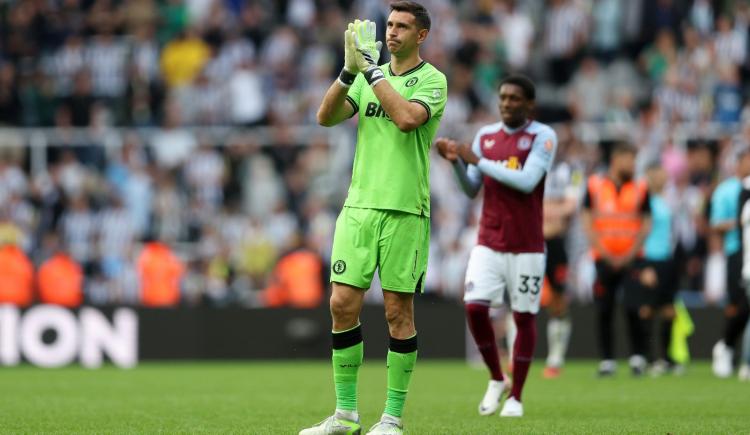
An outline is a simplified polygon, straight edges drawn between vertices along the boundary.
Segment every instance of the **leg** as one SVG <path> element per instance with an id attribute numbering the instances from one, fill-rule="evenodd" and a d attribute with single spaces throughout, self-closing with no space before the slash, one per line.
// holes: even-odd
<path id="1" fill-rule="evenodd" d="M 501 266 L 501 255 L 488 248 L 480 245 L 473 248 L 469 260 L 466 273 L 464 302 L 468 325 L 473 338 L 490 373 L 490 379 L 485 393 L 479 404 L 478 410 L 480 415 L 492 415 L 498 408 L 502 394 L 505 388 L 505 382 L 498 353 L 496 338 L 492 320 L 489 314 L 490 306 L 493 302 L 498 303 L 502 301 L 504 284 L 499 273 Z"/>
<path id="2" fill-rule="evenodd" d="M 723 378 L 731 376 L 733 369 L 733 361 L 735 353 L 735 347 L 739 338 L 742 334 L 748 319 L 748 301 L 742 283 L 742 253 L 738 252 L 729 256 L 727 260 L 727 291 L 729 300 L 725 310 L 726 325 L 723 339 L 716 343 L 712 351 L 713 356 L 712 369 L 715 375 Z"/>
<path id="3" fill-rule="evenodd" d="M 397 418 L 401 417 L 410 380 L 417 359 L 417 339 L 414 321 L 413 294 L 400 292 L 396 292 L 384 290 L 385 313 L 390 335 L 390 344 L 387 359 L 388 377 L 387 396 L 384 414 Z"/>
<path id="4" fill-rule="evenodd" d="M 669 348 L 671 343 L 672 329 L 674 319 L 676 314 L 674 306 L 672 303 L 660 307 L 660 348 L 659 357 L 669 363 L 674 363 L 669 355 Z"/>
<path id="5" fill-rule="evenodd" d="M 730 256 L 727 260 L 727 289 L 729 301 L 725 309 L 726 325 L 724 336 L 724 342 L 729 349 L 734 350 L 738 341 L 744 330 L 748 320 L 748 302 L 744 287 L 742 285 L 742 255 L 738 253 Z"/>
<path id="6" fill-rule="evenodd" d="M 510 406 L 512 411 L 514 404 L 508 406 L 508 402 L 520 404 L 523 389 L 533 357 L 536 340 L 536 314 L 539 310 L 541 287 L 544 271 L 545 258 L 544 254 L 534 254 L 528 253 L 509 256 L 509 290 L 513 316 L 517 331 L 513 354 L 513 384 L 511 393 L 501 415 L 516 415 L 512 413 L 507 413 L 506 408 Z"/>
<path id="7" fill-rule="evenodd" d="M 414 321 L 414 310 L 413 303 L 414 293 L 422 291 L 423 279 L 426 269 L 429 250 L 429 218 L 401 212 L 383 212 L 381 239 L 379 243 L 379 274 L 383 288 L 385 315 L 389 330 L 390 340 L 387 358 L 387 395 L 384 412 L 380 421 L 371 430 L 385 429 L 396 427 L 401 429 L 401 418 L 410 381 L 417 357 L 417 336 Z"/>
<path id="8" fill-rule="evenodd" d="M 363 303 L 365 291 L 348 285 L 333 282 L 333 289 L 330 301 L 330 309 L 333 321 L 332 336 L 332 358 L 337 405 L 336 406 L 337 411 L 344 411 L 357 412 L 357 382 L 358 372 L 363 360 L 363 343 L 359 316 Z"/>
<path id="9" fill-rule="evenodd" d="M 493 327 L 489 314 L 489 300 L 484 303 L 479 303 L 478 301 L 466 302 L 465 309 L 468 324 L 472 335 L 486 365 L 490 372 L 491 379 L 497 381 L 503 381 L 503 375 L 498 355 L 498 350 Z"/>
<path id="10" fill-rule="evenodd" d="M 567 281 L 568 262 L 564 237 L 550 238 L 547 242 L 547 259 L 545 272 L 551 297 L 547 310 L 549 314 L 549 320 L 547 326 L 548 354 L 544 376 L 548 378 L 553 378 L 559 376 L 559 370 L 563 364 L 568 345 L 571 329 L 571 325 L 567 310 L 567 301 L 564 294 Z"/>
<path id="11" fill-rule="evenodd" d="M 631 346 L 631 355 L 629 361 L 632 374 L 636 376 L 642 375 L 646 368 L 648 360 L 648 327 L 654 312 L 649 304 L 651 295 L 655 292 L 657 281 L 655 269 L 649 264 L 637 264 L 624 269 L 622 273 L 622 283 L 625 294 L 624 303 L 629 338 Z"/>
<path id="12" fill-rule="evenodd" d="M 490 373 L 492 381 L 503 381 L 503 376 L 499 359 L 496 339 L 492 322 L 489 315 L 489 309 L 493 301 L 497 303 L 502 301 L 503 284 L 498 273 L 500 257 L 497 253 L 484 246 L 476 246 L 471 252 L 466 272 L 464 300 L 468 326 L 476 344 Z"/>
<path id="13" fill-rule="evenodd" d="M 521 396 L 524 384 L 533 358 L 533 354 L 536 342 L 536 323 L 535 314 L 527 312 L 517 312 L 513 311 L 513 317 L 518 331 L 516 341 L 514 345 L 513 368 L 513 384 L 510 396 L 521 402 Z"/>
<path id="14" fill-rule="evenodd" d="M 614 345 L 613 322 L 616 287 L 618 283 L 617 277 L 608 265 L 598 260 L 596 264 L 597 277 L 594 286 L 594 297 L 597 309 L 598 340 L 602 362 L 600 365 L 600 374 L 605 375 L 614 373 Z"/>
<path id="15" fill-rule="evenodd" d="M 325 435 L 335 433 L 359 433 L 360 427 L 357 409 L 357 384 L 358 372 L 363 360 L 363 343 L 359 317 L 364 298 L 365 289 L 369 288 L 377 263 L 377 247 L 378 235 L 374 230 L 380 215 L 372 210 L 344 207 L 336 222 L 331 260 L 331 270 L 332 292 L 330 299 L 330 309 L 332 320 L 332 363 L 336 400 L 336 412 L 330 417 L 315 425 L 300 432 L 300 435 Z"/>

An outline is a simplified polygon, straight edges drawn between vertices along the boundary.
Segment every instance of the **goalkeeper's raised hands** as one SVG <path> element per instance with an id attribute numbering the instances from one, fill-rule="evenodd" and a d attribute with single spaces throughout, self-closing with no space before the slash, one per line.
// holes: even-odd
<path id="1" fill-rule="evenodd" d="M 376 24 L 368 20 L 363 21 L 355 20 L 352 36 L 354 41 L 355 53 L 354 57 L 359 71 L 363 72 L 369 84 L 373 86 L 385 77 L 378 67 L 378 62 L 382 46 L 382 42 L 376 40 Z"/>

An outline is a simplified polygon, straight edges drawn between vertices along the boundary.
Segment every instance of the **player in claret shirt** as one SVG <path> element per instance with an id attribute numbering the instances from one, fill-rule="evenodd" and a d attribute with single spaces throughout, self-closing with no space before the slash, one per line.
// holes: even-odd
<path id="1" fill-rule="evenodd" d="M 471 146 L 446 138 L 440 138 L 435 142 L 441 155 L 451 161 L 462 188 L 468 196 L 474 197 L 484 185 L 484 198 L 477 246 L 472 249 L 466 273 L 464 301 L 469 327 L 492 377 L 479 407 L 480 415 L 491 415 L 497 410 L 504 390 L 512 390 L 499 415 L 506 417 L 519 417 L 523 415 L 521 394 L 530 365 L 536 341 L 535 317 L 540 305 L 540 292 L 545 271 L 545 248 L 542 224 L 542 209 L 544 193 L 544 180 L 553 160 L 557 142 L 556 134 L 550 127 L 530 119 L 535 99 L 535 87 L 527 77 L 511 76 L 501 82 L 499 89 L 500 122 L 482 127 L 477 133 Z M 500 365 L 495 338 L 489 315 L 489 307 L 502 304 L 506 291 L 509 297 L 517 332 L 513 350 L 513 386 L 505 380 Z"/>

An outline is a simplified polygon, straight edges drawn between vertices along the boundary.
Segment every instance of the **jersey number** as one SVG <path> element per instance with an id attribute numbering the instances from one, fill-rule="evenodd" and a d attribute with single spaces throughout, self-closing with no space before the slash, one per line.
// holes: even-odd
<path id="1" fill-rule="evenodd" d="M 524 294 L 530 291 L 533 296 L 539 293 L 541 289 L 541 277 L 539 276 L 520 275 L 521 281 L 521 285 L 519 289 L 519 292 Z M 531 286 L 530 288 L 529 283 L 531 279 Z"/>

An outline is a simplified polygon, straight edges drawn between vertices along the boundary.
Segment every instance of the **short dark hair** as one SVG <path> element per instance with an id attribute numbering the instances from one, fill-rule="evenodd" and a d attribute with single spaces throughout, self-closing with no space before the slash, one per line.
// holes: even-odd
<path id="1" fill-rule="evenodd" d="M 519 86 L 523 91 L 525 97 L 529 100 L 535 100 L 535 86 L 532 81 L 528 77 L 521 75 L 511 75 L 501 80 L 501 81 L 498 87 L 498 91 L 503 85 L 508 84 Z"/>
<path id="2" fill-rule="evenodd" d="M 612 145 L 612 149 L 610 155 L 610 159 L 616 155 L 622 154 L 626 154 L 637 155 L 637 148 L 631 143 L 625 140 L 619 140 Z"/>
<path id="3" fill-rule="evenodd" d="M 418 3 L 413 1 L 397 1 L 390 4 L 391 11 L 406 12 L 410 13 L 415 17 L 415 21 L 419 29 L 426 29 L 429 31 L 431 27 L 431 19 L 425 7 Z"/>

